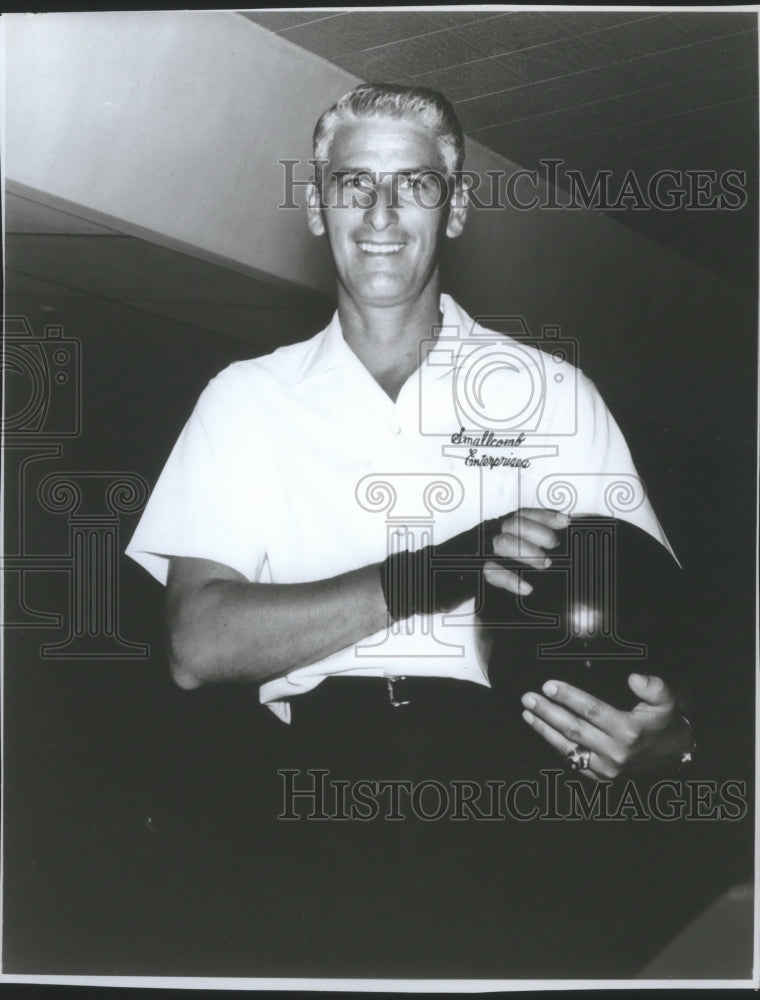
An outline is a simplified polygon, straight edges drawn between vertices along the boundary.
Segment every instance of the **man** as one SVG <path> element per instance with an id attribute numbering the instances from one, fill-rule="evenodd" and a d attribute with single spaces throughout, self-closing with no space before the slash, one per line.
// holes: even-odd
<path id="1" fill-rule="evenodd" d="M 167 586 L 169 662 L 179 687 L 197 692 L 230 681 L 256 686 L 265 709 L 251 710 L 252 747 L 275 769 L 292 762 L 290 793 L 310 787 L 303 771 L 326 764 L 354 781 L 375 767 L 377 779 L 432 778 L 431 766 L 463 778 L 514 765 L 530 736 L 516 716 L 593 781 L 672 766 L 688 751 L 692 736 L 673 692 L 660 677 L 632 674 L 628 683 L 638 702 L 630 712 L 619 711 L 561 680 L 509 703 L 493 695 L 478 617 L 485 585 L 518 596 L 530 590 L 514 566 L 547 567 L 568 517 L 545 502 L 548 487 L 565 473 L 583 474 L 574 513 L 607 513 L 601 498 L 612 476 L 634 481 L 635 473 L 625 442 L 591 382 L 562 358 L 544 378 L 545 354 L 477 326 L 439 287 L 439 258 L 446 239 L 461 235 L 468 198 L 461 176 L 464 142 L 452 108 L 441 95 L 419 88 L 362 84 L 325 113 L 315 129 L 315 160 L 322 164 L 307 199 L 310 232 L 327 239 L 337 273 L 337 312 L 329 327 L 311 340 L 229 368 L 209 384 L 181 435 L 127 551 Z M 262 836 L 275 870 L 290 873 L 287 889 L 263 889 L 250 898 L 270 930 L 266 954 L 279 955 L 289 928 L 299 937 L 294 971 L 373 974 L 386 967 L 426 975 L 469 967 L 496 927 L 509 941 L 501 974 L 520 974 L 529 926 L 547 928 L 546 902 L 559 887 L 552 870 L 531 909 L 516 896 L 515 873 L 482 860 L 529 848 L 523 832 L 462 834 L 462 825 L 365 823 L 365 847 L 357 848 L 355 824 L 282 824 Z M 440 915 L 486 904 L 494 911 L 466 932 Z M 666 544 L 649 502 L 643 499 L 626 517 Z M 437 557 L 447 554 L 460 561 L 472 555 L 476 572 L 430 571 Z M 341 915 L 321 926 L 313 901 L 322 892 L 331 894 Z M 485 346 L 494 370 L 474 391 L 467 381 Z M 320 965 L 316 958 L 338 936 L 346 965 Z M 486 870 L 505 888 L 507 911 L 483 884 Z M 448 940 L 470 949 L 461 966 L 454 962 Z M 357 921 L 357 885 L 373 898 Z M 468 405 L 480 407 L 486 423 L 464 422 Z M 456 857 L 459 874 L 445 892 L 441 881 Z M 314 875 L 321 865 L 342 873 L 341 883 Z M 508 912 L 521 914 L 520 926 L 507 931 Z M 303 913 L 282 904 L 297 893 Z M 489 412 L 498 436 L 485 437 Z"/>

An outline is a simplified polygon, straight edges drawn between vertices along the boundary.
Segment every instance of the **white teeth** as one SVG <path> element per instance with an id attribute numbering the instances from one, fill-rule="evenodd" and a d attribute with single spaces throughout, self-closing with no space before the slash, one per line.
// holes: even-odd
<path id="1" fill-rule="evenodd" d="M 382 245 L 370 243 L 358 243 L 359 248 L 365 253 L 376 254 L 389 254 L 396 253 L 403 249 L 404 244 L 382 244 Z"/>

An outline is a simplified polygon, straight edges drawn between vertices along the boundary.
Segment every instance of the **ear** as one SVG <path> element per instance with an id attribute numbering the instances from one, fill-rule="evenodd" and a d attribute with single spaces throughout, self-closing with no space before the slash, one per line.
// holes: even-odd
<path id="1" fill-rule="evenodd" d="M 307 218 L 309 230 L 316 236 L 321 236 L 326 232 L 322 215 L 321 199 L 314 183 L 309 183 L 307 190 Z"/>
<path id="2" fill-rule="evenodd" d="M 447 236 L 454 238 L 459 236 L 464 229 L 469 201 L 468 192 L 465 179 L 459 177 L 454 180 L 454 191 L 451 198 L 449 210 L 449 216 L 446 231 Z"/>

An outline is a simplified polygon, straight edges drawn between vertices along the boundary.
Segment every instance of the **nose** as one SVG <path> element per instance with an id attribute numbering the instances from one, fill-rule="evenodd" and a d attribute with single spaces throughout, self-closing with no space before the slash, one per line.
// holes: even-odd
<path id="1" fill-rule="evenodd" d="M 370 205 L 365 212 L 365 220 L 378 232 L 383 231 L 398 221 L 398 196 L 389 180 L 374 185 L 374 193 Z"/>

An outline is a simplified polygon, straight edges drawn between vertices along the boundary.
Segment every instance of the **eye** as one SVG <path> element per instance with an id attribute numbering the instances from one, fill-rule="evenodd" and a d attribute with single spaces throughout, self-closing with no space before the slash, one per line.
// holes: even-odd
<path id="1" fill-rule="evenodd" d="M 362 191 L 370 191 L 373 186 L 373 179 L 371 174 L 367 171 L 362 171 L 348 176 L 347 186 L 352 189 Z"/>
<path id="2" fill-rule="evenodd" d="M 421 191 L 426 194 L 436 194 L 440 192 L 445 184 L 444 178 L 434 171 L 428 170 L 415 176 L 414 181 L 414 190 Z"/>

